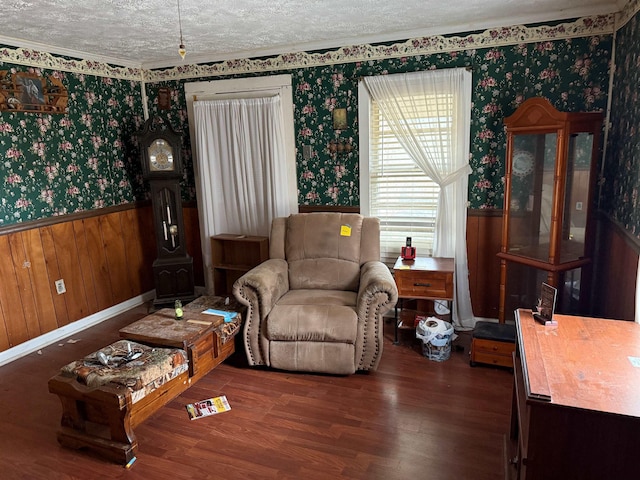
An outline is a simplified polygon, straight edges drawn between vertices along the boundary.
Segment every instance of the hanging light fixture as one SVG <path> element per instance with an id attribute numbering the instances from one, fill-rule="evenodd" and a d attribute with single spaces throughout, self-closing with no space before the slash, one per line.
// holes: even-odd
<path id="1" fill-rule="evenodd" d="M 183 61 L 186 55 L 186 49 L 183 40 L 182 30 L 181 19 L 180 4 L 180 0 L 177 0 L 178 10 L 179 27 L 180 39 L 180 43 L 179 47 L 178 52 Z"/>

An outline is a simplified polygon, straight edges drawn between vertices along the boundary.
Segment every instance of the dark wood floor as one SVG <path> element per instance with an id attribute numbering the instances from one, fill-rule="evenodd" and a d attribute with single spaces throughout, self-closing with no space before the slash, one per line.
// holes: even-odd
<path id="1" fill-rule="evenodd" d="M 145 315 L 147 307 L 140 307 L 71 337 L 78 343 L 60 342 L 0 368 L 0 478 L 5 479 L 277 479 L 457 479 L 503 479 L 503 441 L 509 426 L 512 375 L 509 371 L 487 367 L 470 368 L 468 361 L 469 334 L 464 334 L 455 342 L 465 350 L 453 352 L 450 359 L 440 364 L 421 356 L 419 345 L 406 336 L 398 347 L 392 344 L 392 325 L 387 325 L 384 353 L 378 372 L 342 377 L 291 373 L 249 368 L 245 365 L 240 351 L 136 429 L 140 447 L 137 460 L 129 471 L 87 453 L 60 448 L 55 439 L 61 410 L 58 398 L 47 391 L 47 381 L 63 365 L 116 340 L 118 329 Z M 227 395 L 232 411 L 190 422 L 184 404 L 222 394 Z"/>

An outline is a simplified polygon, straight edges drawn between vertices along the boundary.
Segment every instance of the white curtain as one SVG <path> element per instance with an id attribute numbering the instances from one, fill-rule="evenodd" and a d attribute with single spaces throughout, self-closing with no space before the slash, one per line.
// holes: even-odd
<path id="1" fill-rule="evenodd" d="M 455 293 L 452 312 L 454 324 L 459 328 L 473 328 L 475 321 L 472 310 L 469 289 L 466 232 L 468 187 L 470 140 L 471 92 L 471 73 L 461 68 L 369 77 L 365 77 L 364 82 L 371 96 L 378 104 L 382 115 L 407 152 L 419 167 L 435 182 L 440 186 L 434 245 L 434 257 L 455 257 L 456 272 Z M 418 112 L 424 111 L 425 103 L 430 113 L 426 116 Z"/>
<path id="2" fill-rule="evenodd" d="M 279 95 L 263 98 L 207 100 L 193 102 L 195 130 L 195 147 L 200 188 L 199 208 L 203 217 L 202 225 L 204 238 L 223 233 L 269 236 L 272 218 L 286 216 L 298 209 L 296 191 L 291 192 L 291 186 L 295 184 L 295 179 L 291 179 L 285 156 L 285 132 Z M 205 258 L 205 265 L 210 265 L 210 258 Z"/>

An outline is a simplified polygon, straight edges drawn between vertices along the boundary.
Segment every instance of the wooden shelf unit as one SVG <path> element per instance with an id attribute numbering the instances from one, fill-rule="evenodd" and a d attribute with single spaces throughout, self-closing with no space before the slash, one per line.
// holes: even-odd
<path id="1" fill-rule="evenodd" d="M 264 236 L 254 236 L 231 234 L 219 234 L 211 237 L 211 248 L 214 290 L 216 295 L 222 296 L 231 294 L 233 283 L 245 273 L 269 258 L 269 238 Z"/>

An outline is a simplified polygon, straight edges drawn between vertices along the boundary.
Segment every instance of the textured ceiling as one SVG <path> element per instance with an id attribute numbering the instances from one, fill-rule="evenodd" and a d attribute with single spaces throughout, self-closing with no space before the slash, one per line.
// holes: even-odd
<path id="1" fill-rule="evenodd" d="M 180 0 L 183 36 L 188 55 L 183 62 L 176 52 L 179 43 L 178 0 L 3 0 L 0 12 L 0 43 L 37 48 L 41 50 L 123 65 L 156 67 L 334 47 L 363 43 L 397 40 L 435 34 L 456 33 L 514 24 L 537 22 L 616 12 L 625 4 L 625 0 Z"/>

